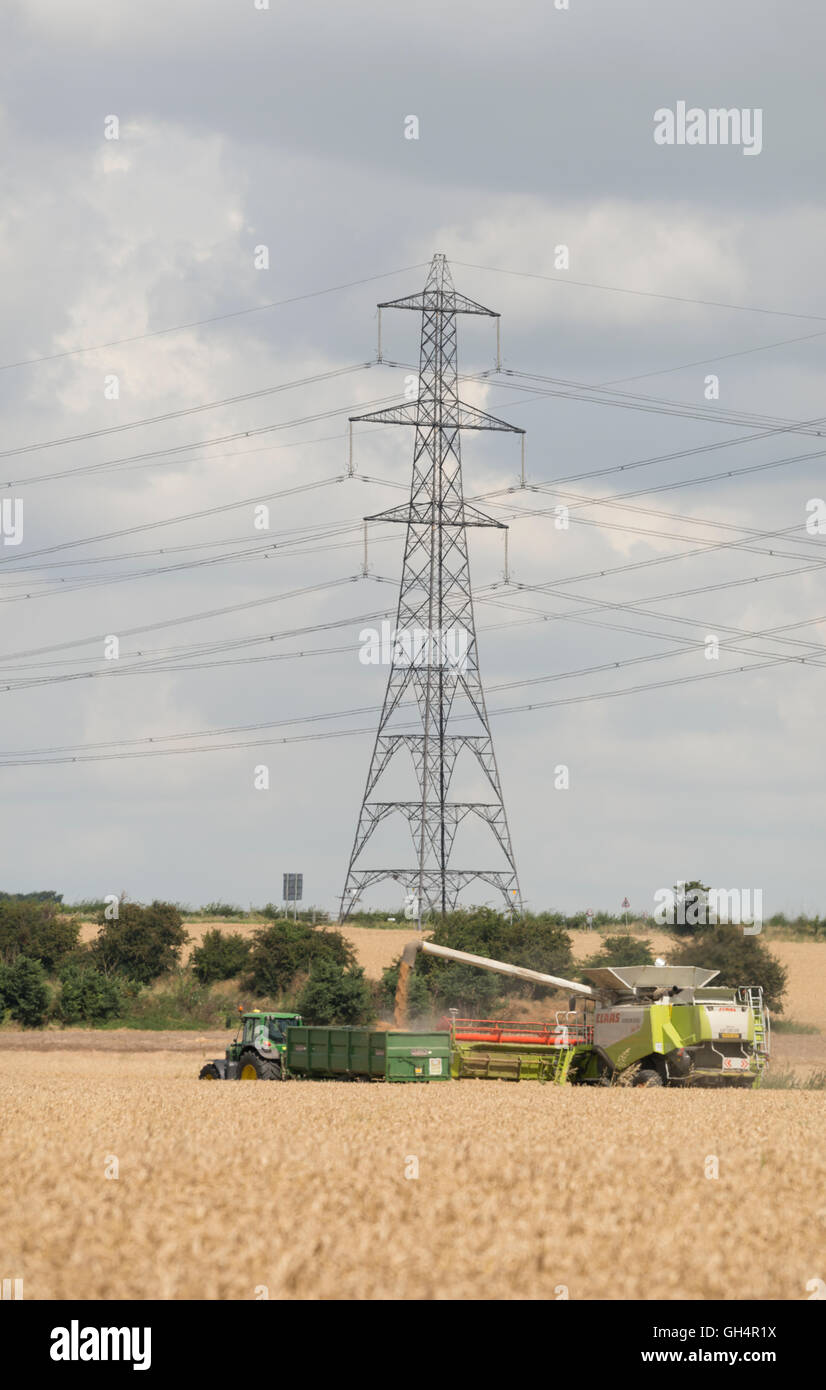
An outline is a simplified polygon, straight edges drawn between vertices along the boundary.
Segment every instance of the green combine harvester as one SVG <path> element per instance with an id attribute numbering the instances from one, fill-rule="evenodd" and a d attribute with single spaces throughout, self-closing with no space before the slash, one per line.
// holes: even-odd
<path id="1" fill-rule="evenodd" d="M 658 1086 L 759 1086 L 770 1053 L 770 1022 L 760 987 L 726 988 L 709 985 L 719 972 L 690 966 L 599 967 L 585 970 L 587 985 L 430 943 L 415 941 L 406 946 L 401 967 L 413 968 L 418 951 L 570 992 L 568 1011 L 557 1013 L 553 1024 L 538 1025 L 452 1018 L 452 1074 L 457 1077 L 534 1079 L 576 1084 Z"/>
<path id="2" fill-rule="evenodd" d="M 770 1054 L 770 1021 L 759 987 L 725 988 L 710 985 L 719 972 L 691 966 L 598 967 L 586 970 L 587 985 L 419 940 L 405 947 L 400 970 L 400 998 L 419 952 L 570 992 L 569 1007 L 547 1023 L 458 1018 L 454 1009 L 445 1029 L 432 1032 L 306 1026 L 297 1014 L 258 1011 L 242 1014 L 242 1035 L 233 1041 L 224 1057 L 203 1066 L 201 1079 L 324 1079 L 397 1082 L 418 1082 L 453 1079 L 532 1080 L 557 1084 L 709 1087 L 716 1086 L 759 1087 Z"/>

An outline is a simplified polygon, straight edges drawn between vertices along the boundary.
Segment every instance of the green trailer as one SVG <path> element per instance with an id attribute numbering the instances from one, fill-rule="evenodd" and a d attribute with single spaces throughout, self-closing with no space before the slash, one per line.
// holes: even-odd
<path id="1" fill-rule="evenodd" d="M 286 1030 L 286 1068 L 288 1075 L 295 1078 L 401 1082 L 424 1082 L 450 1079 L 451 1048 L 449 1031 L 424 1033 L 374 1030 L 354 1027 L 294 1026 Z"/>

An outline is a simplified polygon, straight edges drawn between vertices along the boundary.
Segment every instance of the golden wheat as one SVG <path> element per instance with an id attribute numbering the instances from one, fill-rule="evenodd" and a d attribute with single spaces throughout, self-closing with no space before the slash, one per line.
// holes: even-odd
<path id="1" fill-rule="evenodd" d="M 471 1081 L 414 1086 L 305 1082 L 263 1085 L 205 1084 L 192 1079 L 199 1059 L 180 1053 L 113 1053 L 0 1053 L 1 1163 L 0 1266 L 7 1277 L 23 1277 L 26 1298 L 253 1299 L 267 1289 L 270 1299 L 464 1299 L 597 1298 L 802 1299 L 812 1278 L 826 1278 L 826 1113 L 821 1093 L 619 1091 Z M 120 1168 L 116 1179 L 104 1175 L 114 1156 Z"/>

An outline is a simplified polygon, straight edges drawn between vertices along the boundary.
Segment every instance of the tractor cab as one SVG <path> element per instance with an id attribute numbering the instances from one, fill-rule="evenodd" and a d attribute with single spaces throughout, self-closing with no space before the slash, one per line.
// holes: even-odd
<path id="1" fill-rule="evenodd" d="M 266 1050 L 277 1048 L 282 1052 L 286 1043 L 286 1027 L 291 1026 L 302 1026 L 302 1019 L 299 1015 L 291 1013 L 253 1011 L 242 1015 L 241 1040 L 242 1045 Z"/>
<path id="2" fill-rule="evenodd" d="M 241 1011 L 238 1030 L 223 1059 L 217 1059 L 206 1064 L 201 1070 L 200 1079 L 255 1079 L 278 1080 L 284 1076 L 284 1054 L 286 1049 L 287 1029 L 292 1026 L 301 1026 L 303 1021 L 300 1015 L 293 1012 L 269 1011 Z"/>

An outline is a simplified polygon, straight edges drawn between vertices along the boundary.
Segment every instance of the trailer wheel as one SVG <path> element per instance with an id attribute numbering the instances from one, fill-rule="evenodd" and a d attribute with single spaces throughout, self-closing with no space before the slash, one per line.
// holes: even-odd
<path id="1" fill-rule="evenodd" d="M 279 1063 L 262 1058 L 254 1052 L 245 1052 L 240 1059 L 240 1080 L 281 1080 L 281 1068 Z"/>
<path id="2" fill-rule="evenodd" d="M 659 1072 L 653 1069 L 642 1069 L 637 1073 L 632 1082 L 632 1086 L 654 1087 L 663 1085 L 663 1080 Z"/>
<path id="3" fill-rule="evenodd" d="M 204 1065 L 199 1074 L 199 1079 L 206 1080 L 221 1080 L 219 1069 L 212 1063 Z"/>

